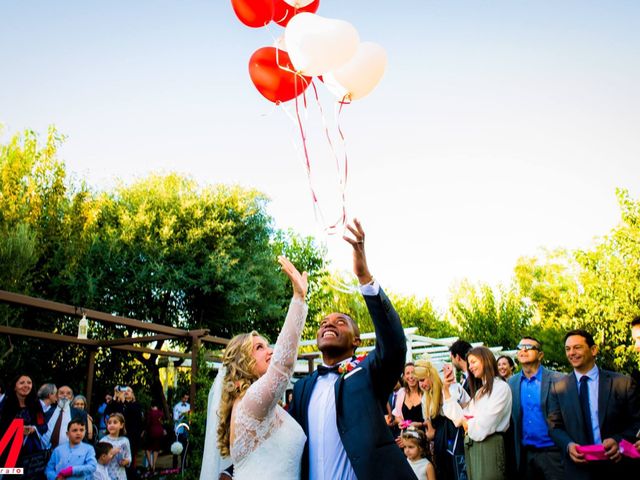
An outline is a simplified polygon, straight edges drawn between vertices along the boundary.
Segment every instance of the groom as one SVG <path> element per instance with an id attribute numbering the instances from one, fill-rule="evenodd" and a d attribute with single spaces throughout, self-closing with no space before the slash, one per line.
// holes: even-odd
<path id="1" fill-rule="evenodd" d="M 303 428 L 308 438 L 302 458 L 302 479 L 327 480 L 412 479 L 416 478 L 402 452 L 396 444 L 384 419 L 386 401 L 402 373 L 406 354 L 405 338 L 399 317 L 387 297 L 369 272 L 364 251 L 364 233 L 357 219 L 353 225 L 346 226 L 355 238 L 343 237 L 353 248 L 353 267 L 376 331 L 376 348 L 363 358 L 353 356 L 361 341 L 358 326 L 352 318 L 343 313 L 332 313 L 323 319 L 317 332 L 317 343 L 324 363 L 314 373 L 294 385 L 294 397 L 290 412 Z"/>

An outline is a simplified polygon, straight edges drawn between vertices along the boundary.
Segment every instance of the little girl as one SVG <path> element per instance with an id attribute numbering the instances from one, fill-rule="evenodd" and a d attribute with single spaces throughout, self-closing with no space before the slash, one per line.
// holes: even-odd
<path id="1" fill-rule="evenodd" d="M 129 465 L 131 461 L 131 451 L 129 441 L 126 436 L 125 423 L 124 416 L 120 413 L 112 413 L 107 422 L 107 429 L 108 435 L 102 439 L 113 445 L 115 454 L 107 466 L 108 473 L 111 480 L 127 480 L 125 467 Z"/>
<path id="2" fill-rule="evenodd" d="M 426 458 L 427 452 L 427 443 L 425 434 L 421 431 L 410 427 L 402 433 L 403 450 L 406 457 L 418 480 L 436 480 L 436 476 L 433 464 Z"/>

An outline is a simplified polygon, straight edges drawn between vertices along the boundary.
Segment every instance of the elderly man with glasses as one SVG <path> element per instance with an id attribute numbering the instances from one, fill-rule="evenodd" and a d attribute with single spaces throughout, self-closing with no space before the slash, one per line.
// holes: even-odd
<path id="1" fill-rule="evenodd" d="M 549 435 L 548 425 L 546 421 L 548 412 L 548 400 L 552 383 L 563 377 L 560 373 L 549 370 L 541 365 L 544 355 L 541 342 L 533 337 L 523 337 L 517 347 L 517 357 L 522 369 L 519 373 L 511 377 L 508 382 L 512 392 L 512 416 L 515 448 L 516 464 L 520 478 L 531 479 L 563 479 L 563 465 L 562 454 Z"/>

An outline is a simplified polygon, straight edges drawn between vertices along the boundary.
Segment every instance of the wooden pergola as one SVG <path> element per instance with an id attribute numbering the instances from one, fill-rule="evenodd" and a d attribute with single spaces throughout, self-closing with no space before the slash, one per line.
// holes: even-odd
<path id="1" fill-rule="evenodd" d="M 71 336 L 36 330 L 4 326 L 0 326 L 0 334 L 12 335 L 85 346 L 88 350 L 86 398 L 89 403 L 92 396 L 95 365 L 95 358 L 98 348 L 102 348 L 170 357 L 187 358 L 191 360 L 191 374 L 190 397 L 195 400 L 196 388 L 195 380 L 197 372 L 199 351 L 203 343 L 222 345 L 228 344 L 229 340 L 225 338 L 209 335 L 209 330 L 205 329 L 193 330 L 186 330 L 111 314 L 82 307 L 74 306 L 6 291 L 0 289 L 0 302 L 12 305 L 28 307 L 78 318 L 85 317 L 89 320 L 107 324 L 123 326 L 146 333 L 142 336 L 100 340 L 101 339 L 83 339 Z M 188 341 L 190 347 L 186 352 L 172 351 L 150 348 L 138 345 L 163 340 Z"/>

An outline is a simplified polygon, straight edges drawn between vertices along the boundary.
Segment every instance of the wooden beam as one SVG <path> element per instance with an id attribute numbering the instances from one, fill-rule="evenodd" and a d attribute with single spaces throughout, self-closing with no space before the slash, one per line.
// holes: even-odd
<path id="1" fill-rule="evenodd" d="M 217 344 L 226 345 L 229 343 L 230 339 L 225 338 L 216 336 L 208 335 L 207 335 L 203 337 L 202 336 L 201 341 L 206 342 Z"/>
<path id="2" fill-rule="evenodd" d="M 140 343 L 147 343 L 155 341 L 165 340 L 170 339 L 175 339 L 175 336 L 162 334 L 160 335 L 155 335 L 135 337 L 127 337 L 118 339 L 114 339 L 98 341 L 101 347 L 106 347 L 122 345 L 128 345 Z"/>
<path id="3" fill-rule="evenodd" d="M 61 303 L 0 290 L 0 302 L 43 309 L 48 311 L 60 313 L 72 316 L 80 317 L 84 315 L 89 319 L 119 325 L 123 325 L 131 328 L 179 337 L 186 338 L 190 337 L 189 333 L 185 330 L 172 327 L 110 314 L 94 310 L 77 307 Z"/>
<path id="4" fill-rule="evenodd" d="M 13 327 L 0 326 L 0 333 L 11 335 L 21 336 L 35 338 L 52 341 L 57 341 L 67 343 L 84 345 L 97 346 L 98 342 L 94 340 L 86 339 L 79 339 L 76 337 L 52 333 Z"/>
<path id="5" fill-rule="evenodd" d="M 178 352 L 153 349 L 143 347 L 139 347 L 127 345 L 122 345 L 118 346 L 107 347 L 116 350 L 127 351 L 135 353 L 146 353 L 154 355 L 167 356 L 182 358 L 189 358 L 192 356 L 188 353 Z"/>

